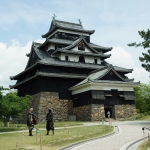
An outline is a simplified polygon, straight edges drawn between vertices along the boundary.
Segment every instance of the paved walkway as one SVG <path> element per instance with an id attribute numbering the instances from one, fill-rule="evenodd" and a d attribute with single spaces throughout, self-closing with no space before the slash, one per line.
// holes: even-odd
<path id="1" fill-rule="evenodd" d="M 150 122 L 148 121 L 126 121 L 124 122 L 113 122 L 114 127 L 115 126 L 118 126 L 120 130 L 120 133 L 116 135 L 102 139 L 97 140 L 95 141 L 89 142 L 85 144 L 78 146 L 74 148 L 71 149 L 74 150 L 120 150 L 124 149 L 122 147 L 127 144 L 138 139 L 143 137 L 142 128 L 143 127 L 148 127 L 150 126 Z M 94 123 L 92 123 L 87 124 L 90 125 Z"/>

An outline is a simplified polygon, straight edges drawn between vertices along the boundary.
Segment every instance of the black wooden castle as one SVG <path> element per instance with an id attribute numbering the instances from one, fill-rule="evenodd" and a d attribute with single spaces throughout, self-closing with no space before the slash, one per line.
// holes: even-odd
<path id="1" fill-rule="evenodd" d="M 94 109 L 99 108 L 104 109 L 98 114 L 102 116 L 100 117 L 105 117 L 108 110 L 112 113 L 111 117 L 116 118 L 125 118 L 131 116 L 135 114 L 135 107 L 134 102 L 135 98 L 134 94 L 133 87 L 140 83 L 133 82 L 133 79 L 127 79 L 126 74 L 130 73 L 134 70 L 111 65 L 105 61 L 112 55 L 106 53 L 111 51 L 113 47 L 106 47 L 100 46 L 95 44 L 90 41 L 90 36 L 96 31 L 92 30 L 85 30 L 80 22 L 79 24 L 67 22 L 56 20 L 54 18 L 51 23 L 50 30 L 45 34 L 41 36 L 45 38 L 45 42 L 41 44 L 39 43 L 33 42 L 31 48 L 31 52 L 26 56 L 29 57 L 25 70 L 14 76 L 10 76 L 11 80 L 17 80 L 16 84 L 9 87 L 18 90 L 18 95 L 23 96 L 27 94 L 34 95 L 38 93 L 45 92 L 53 92 L 58 93 L 60 99 L 66 99 L 72 101 L 73 105 L 72 109 L 77 118 L 80 118 L 77 113 L 77 110 L 79 113 L 84 106 L 92 106 L 89 111 L 91 115 L 90 115 L 88 120 L 97 120 L 93 117 L 96 117 Z M 131 110 L 131 115 L 122 116 L 116 112 L 122 110 L 121 106 L 125 107 L 124 110 L 129 109 Z M 80 120 L 84 120 L 82 116 Z"/>

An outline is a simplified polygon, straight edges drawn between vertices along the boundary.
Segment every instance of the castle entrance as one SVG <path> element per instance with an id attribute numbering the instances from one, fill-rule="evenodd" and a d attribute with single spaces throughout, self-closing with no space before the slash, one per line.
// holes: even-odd
<path id="1" fill-rule="evenodd" d="M 109 110 L 110 114 L 110 118 L 114 118 L 114 106 L 104 106 L 105 116 L 107 119 L 108 117 L 107 113 Z"/>

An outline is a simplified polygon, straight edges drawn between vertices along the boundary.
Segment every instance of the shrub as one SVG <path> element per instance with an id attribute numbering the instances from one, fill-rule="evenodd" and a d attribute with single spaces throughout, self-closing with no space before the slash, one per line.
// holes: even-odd
<path id="1" fill-rule="evenodd" d="M 149 114 L 147 115 L 150 115 L 150 111 L 146 112 Z"/>
<path id="2" fill-rule="evenodd" d="M 138 110 L 137 108 L 136 111 L 139 115 L 140 111 L 139 108 Z"/>

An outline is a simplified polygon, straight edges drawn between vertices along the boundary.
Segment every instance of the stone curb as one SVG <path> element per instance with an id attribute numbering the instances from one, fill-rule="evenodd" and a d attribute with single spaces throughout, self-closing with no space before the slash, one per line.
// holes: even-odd
<path id="1" fill-rule="evenodd" d="M 87 144 L 85 143 L 90 142 L 100 139 L 112 136 L 113 135 L 118 134 L 120 132 L 118 126 L 114 126 L 115 128 L 114 127 L 114 132 L 111 133 L 106 135 L 94 138 L 86 140 L 85 140 L 71 144 L 58 149 L 59 150 L 71 150 L 71 149 L 83 144 Z"/>
<path id="2" fill-rule="evenodd" d="M 130 150 L 131 147 L 139 142 L 142 142 L 140 141 L 144 140 L 144 136 L 143 138 L 141 138 L 135 141 L 133 141 L 123 146 L 120 150 Z M 146 136 L 145 138 L 147 138 Z M 139 143 L 139 144 L 140 144 L 141 143 Z"/>

